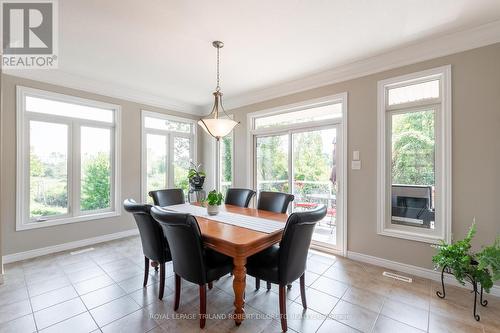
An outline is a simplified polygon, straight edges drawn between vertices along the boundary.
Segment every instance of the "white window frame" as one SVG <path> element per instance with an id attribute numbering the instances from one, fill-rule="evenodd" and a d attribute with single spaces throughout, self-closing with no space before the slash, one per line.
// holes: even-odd
<path id="1" fill-rule="evenodd" d="M 171 167 L 174 161 L 174 156 L 172 140 L 175 137 L 182 137 L 189 138 L 191 142 L 190 150 L 191 154 L 190 159 L 197 165 L 197 122 L 193 119 L 169 115 L 167 114 L 145 110 L 141 110 L 141 198 L 143 202 L 147 201 L 148 194 L 147 187 L 147 134 L 154 134 L 165 135 L 167 138 L 167 183 L 171 186 L 174 181 L 174 175 Z M 145 117 L 149 117 L 186 123 L 190 123 L 192 129 L 191 133 L 180 132 L 172 130 L 150 129 L 145 127 Z"/>
<path id="2" fill-rule="evenodd" d="M 33 88 L 22 86 L 16 86 L 16 108 L 17 150 L 16 154 L 17 166 L 16 189 L 16 231 L 47 227 L 57 225 L 87 221 L 120 216 L 121 212 L 121 112 L 121 106 Z M 68 152 L 67 157 L 68 171 L 68 214 L 44 217 L 45 221 L 31 222 L 29 215 L 29 160 L 29 124 L 30 120 L 52 123 L 60 123 L 68 125 Z M 80 130 L 82 126 L 106 128 L 111 130 L 111 201 L 111 207 L 106 209 L 84 212 L 80 211 L 81 165 L 80 146 Z M 25 104 L 27 96 L 80 105 L 105 109 L 113 111 L 115 121 L 111 123 L 100 121 L 81 119 L 68 116 L 51 115 L 26 111 Z"/>
<path id="3" fill-rule="evenodd" d="M 348 92 L 341 93 L 308 100 L 296 103 L 250 113 L 247 116 L 247 187 L 256 190 L 255 167 L 256 163 L 255 144 L 255 137 L 260 136 L 271 135 L 287 133 L 299 130 L 303 130 L 327 128 L 330 126 L 338 126 L 341 132 L 339 138 L 338 146 L 341 163 L 337 166 L 338 184 L 337 193 L 340 194 L 340 200 L 336 203 L 340 213 L 339 224 L 339 237 L 342 246 L 336 249 L 321 247 L 321 250 L 327 251 L 342 256 L 347 256 L 347 215 L 348 181 L 347 177 L 348 147 Z M 255 129 L 255 119 L 257 118 L 302 110 L 329 105 L 338 103 L 342 103 L 342 117 L 316 121 L 312 121 Z M 292 170 L 292 162 L 289 158 L 289 170 Z M 288 156 L 292 156 L 290 150 Z"/>
<path id="4" fill-rule="evenodd" d="M 440 67 L 383 80 L 378 82 L 378 146 L 377 205 L 377 234 L 382 235 L 435 244 L 441 241 L 450 242 L 452 237 L 452 123 L 451 65 Z M 393 226 L 389 223 L 391 208 L 390 188 L 391 184 L 390 169 L 388 161 L 387 143 L 391 136 L 391 129 L 386 118 L 402 109 L 405 112 L 415 111 L 430 106 L 435 112 L 436 157 L 435 174 L 436 179 L 435 183 L 437 195 L 435 199 L 435 210 L 436 214 L 435 223 L 442 224 L 435 230 L 424 229 L 408 226 Z M 440 80 L 440 97 L 388 106 L 388 90 L 394 88 L 435 80 Z"/>
<path id="5" fill-rule="evenodd" d="M 220 176 L 221 167 L 220 163 L 221 157 L 221 144 L 220 140 L 215 142 L 216 161 L 215 164 L 215 179 L 216 183 L 215 184 L 216 190 L 220 192 L 222 187 L 221 180 L 221 174 Z M 234 142 L 235 139 L 234 130 L 226 136 L 231 136 L 232 140 L 231 159 L 231 187 L 234 187 L 234 164 L 235 166 L 234 155 L 235 154 L 234 147 L 235 147 Z M 230 115 L 228 115 L 230 119 L 234 119 L 234 117 L 231 113 Z M 225 193 L 222 194 L 225 195 Z"/>

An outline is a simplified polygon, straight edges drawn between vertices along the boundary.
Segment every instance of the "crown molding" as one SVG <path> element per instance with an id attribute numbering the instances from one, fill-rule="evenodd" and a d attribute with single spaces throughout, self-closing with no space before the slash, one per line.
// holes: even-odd
<path id="1" fill-rule="evenodd" d="M 204 109 L 200 106 L 175 100 L 162 96 L 107 82 L 96 80 L 86 77 L 58 70 L 26 70 L 3 70 L 4 74 L 61 86 L 87 92 L 147 105 L 148 106 L 163 108 L 168 110 L 196 115 L 202 115 Z"/>
<path id="2" fill-rule="evenodd" d="M 321 72 L 267 87 L 253 90 L 224 100 L 225 108 L 228 110 L 329 85 L 428 60 L 500 42 L 500 20 L 473 28 L 453 33 L 398 48 L 392 51 L 343 65 Z M 157 95 L 108 82 L 100 81 L 62 71 L 38 70 L 4 70 L 5 74 L 62 86 L 147 105 L 195 115 L 204 115 L 211 105 L 197 105 L 174 100 L 165 96 Z"/>
<path id="3" fill-rule="evenodd" d="M 398 48 L 392 51 L 337 67 L 318 73 L 310 75 L 294 80 L 263 88 L 258 89 L 229 98 L 224 101 L 226 109 L 232 109 L 292 94 L 341 82 L 424 61 L 464 51 L 489 45 L 500 42 L 500 20 L 473 28 L 453 33 Z"/>

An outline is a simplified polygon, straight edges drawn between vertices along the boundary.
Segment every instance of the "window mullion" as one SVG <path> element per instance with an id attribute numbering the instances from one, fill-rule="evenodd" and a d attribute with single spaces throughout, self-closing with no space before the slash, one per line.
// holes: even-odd
<path id="1" fill-rule="evenodd" d="M 71 184 L 71 194 L 72 198 L 71 202 L 72 208 L 72 215 L 77 216 L 81 215 L 80 207 L 81 189 L 81 126 L 77 121 L 73 121 L 71 126 L 72 138 L 70 146 L 72 150 L 72 154 L 70 154 L 72 161 L 72 178 L 69 184 Z"/>
<path id="2" fill-rule="evenodd" d="M 175 168 L 174 163 L 175 162 L 174 155 L 174 147 L 173 149 L 174 141 L 174 137 L 170 132 L 167 136 L 167 142 L 166 146 L 167 150 L 167 162 L 168 160 L 167 169 L 167 188 L 173 188 L 174 186 L 174 172 Z"/>

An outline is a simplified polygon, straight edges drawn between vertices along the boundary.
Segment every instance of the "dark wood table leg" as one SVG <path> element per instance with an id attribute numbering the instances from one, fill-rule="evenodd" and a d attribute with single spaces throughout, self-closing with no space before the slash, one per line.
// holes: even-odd
<path id="1" fill-rule="evenodd" d="M 246 257 L 234 257 L 233 260 L 234 267 L 233 272 L 233 288 L 235 296 L 235 302 L 234 300 L 235 309 L 234 318 L 236 325 L 240 325 L 244 318 L 244 296 L 246 284 Z"/>

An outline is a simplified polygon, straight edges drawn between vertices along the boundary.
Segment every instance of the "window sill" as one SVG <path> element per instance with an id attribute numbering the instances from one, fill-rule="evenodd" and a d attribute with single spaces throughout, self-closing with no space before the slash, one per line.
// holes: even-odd
<path id="1" fill-rule="evenodd" d="M 433 244 L 439 244 L 443 241 L 445 237 L 438 235 L 432 235 L 409 231 L 397 229 L 387 228 L 384 228 L 376 233 L 379 235 L 392 237 L 416 241 Z"/>
<path id="2" fill-rule="evenodd" d="M 16 224 L 16 231 L 20 231 L 48 227 L 67 224 L 89 221 L 102 219 L 120 216 L 121 214 L 120 212 L 112 211 L 111 212 L 99 213 L 80 216 L 56 219 L 52 219 L 47 221 L 39 222 L 29 222 L 27 223 L 23 221 Z"/>

